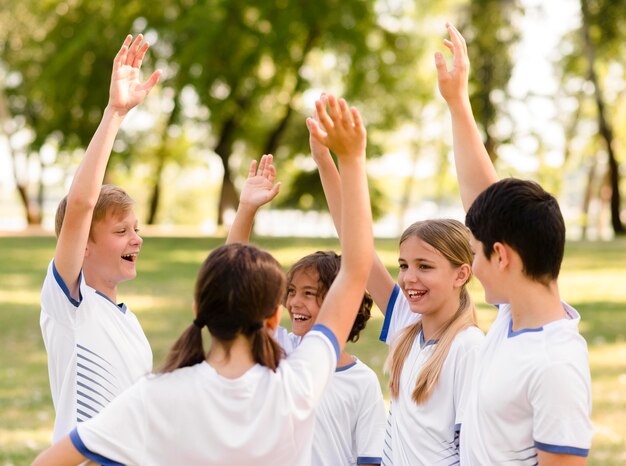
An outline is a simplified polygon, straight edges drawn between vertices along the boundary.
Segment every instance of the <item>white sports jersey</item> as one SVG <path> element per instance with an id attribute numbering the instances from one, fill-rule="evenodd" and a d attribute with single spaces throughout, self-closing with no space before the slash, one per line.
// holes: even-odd
<path id="1" fill-rule="evenodd" d="M 380 464 L 381 460 L 386 418 L 385 407 L 379 382 L 377 376 L 368 366 L 357 359 L 354 363 L 336 369 L 327 389 L 316 412 L 316 422 L 314 434 L 312 466 L 371 464 Z M 282 327 L 278 327 L 275 334 L 279 342 L 287 354 L 297 347 L 301 338 Z"/>
<path id="2" fill-rule="evenodd" d="M 152 370 L 152 352 L 144 333 L 135 315 L 123 304 L 117 305 L 85 283 L 82 273 L 80 279 L 80 298 L 77 302 L 70 295 L 67 287 L 58 273 L 52 261 L 49 265 L 42 289 L 40 324 L 44 342 L 48 355 L 48 367 L 51 391 L 56 414 L 53 437 L 54 442 L 68 434 L 77 423 L 91 418 L 120 393 Z"/>
<path id="3" fill-rule="evenodd" d="M 480 354 L 480 364 L 477 368 L 475 386 L 468 402 L 466 421 L 463 425 L 461 447 L 463 466 L 492 464 L 537 465 L 537 450 L 583 456 L 587 456 L 591 444 L 592 428 L 590 420 L 591 404 L 591 389 L 587 345 L 578 331 L 579 314 L 571 306 L 562 303 L 569 318 L 552 322 L 542 327 L 513 332 L 510 305 L 501 305 L 496 319 L 489 330 Z"/>
<path id="4" fill-rule="evenodd" d="M 145 377 L 115 400 L 94 418 L 77 426 L 70 436 L 76 448 L 91 460 L 99 463 L 149 466 L 156 465 L 248 465 L 253 464 L 310 465 L 314 420 L 313 413 L 335 368 L 339 352 L 339 346 L 335 336 L 327 327 L 316 324 L 293 353 L 281 362 L 276 372 L 257 364 L 240 377 L 233 379 L 222 377 L 206 362 L 167 373 Z"/>
<path id="5" fill-rule="evenodd" d="M 417 378 L 436 347 L 437 342 L 433 340 L 425 341 L 422 331 L 414 342 L 402 368 L 398 399 L 391 399 L 382 465 L 459 465 L 458 433 L 465 418 L 464 409 L 475 369 L 478 352 L 484 338 L 482 331 L 476 327 L 469 327 L 455 337 L 442 368 L 438 384 L 427 401 L 419 405 L 413 401 L 412 396 Z M 405 296 L 396 285 L 388 304 L 381 339 L 390 345 L 405 327 L 414 323 L 420 318 L 419 314 L 413 313 Z"/>

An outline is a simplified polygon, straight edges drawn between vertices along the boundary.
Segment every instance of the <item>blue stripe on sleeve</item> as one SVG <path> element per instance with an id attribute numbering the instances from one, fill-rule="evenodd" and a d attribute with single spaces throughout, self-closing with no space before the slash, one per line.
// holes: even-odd
<path id="1" fill-rule="evenodd" d="M 357 460 L 357 465 L 368 464 L 381 464 L 383 458 L 379 457 L 358 457 Z"/>
<path id="2" fill-rule="evenodd" d="M 540 450 L 552 453 L 561 454 L 566 454 L 579 456 L 583 457 L 587 457 L 589 453 L 589 449 L 578 448 L 574 447 L 567 446 L 563 446 L 547 444 L 535 441 L 535 447 Z"/>
<path id="3" fill-rule="evenodd" d="M 324 334 L 329 340 L 332 344 L 335 350 L 338 361 L 340 354 L 340 349 L 338 341 L 335 335 L 330 328 L 322 324 L 315 324 L 310 330 L 316 330 Z"/>
<path id="4" fill-rule="evenodd" d="M 387 338 L 390 324 L 394 306 L 397 298 L 400 291 L 400 287 L 396 284 L 395 284 L 386 309 L 383 326 L 380 333 L 379 340 L 386 343 Z"/>
<path id="5" fill-rule="evenodd" d="M 82 301 L 82 297 L 80 293 L 80 288 L 79 291 L 79 299 L 78 301 L 73 298 L 72 297 L 67 286 L 58 272 L 55 265 L 54 261 L 53 259 L 52 265 L 53 275 L 57 283 L 65 295 L 73 306 L 77 307 L 79 306 L 81 301 Z M 79 283 L 82 276 L 82 270 L 79 276 Z"/>
<path id="6" fill-rule="evenodd" d="M 122 463 L 116 462 L 105 457 L 92 452 L 88 449 L 80 437 L 76 427 L 68 434 L 75 448 L 84 456 L 90 460 L 102 465 L 103 466 L 124 466 Z"/>

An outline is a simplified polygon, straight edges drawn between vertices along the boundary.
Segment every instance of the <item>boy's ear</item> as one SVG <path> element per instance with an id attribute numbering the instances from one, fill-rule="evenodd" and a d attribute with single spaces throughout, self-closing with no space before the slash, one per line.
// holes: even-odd
<path id="1" fill-rule="evenodd" d="M 495 242 L 493 246 L 493 254 L 497 263 L 499 268 L 503 269 L 509 266 L 511 262 L 512 257 L 511 255 L 512 251 L 510 247 L 503 243 L 499 242 Z"/>
<path id="2" fill-rule="evenodd" d="M 274 313 L 269 317 L 265 319 L 265 325 L 270 331 L 274 332 L 275 330 L 278 326 L 280 322 L 281 316 L 282 306 L 279 304 L 276 308 Z"/>

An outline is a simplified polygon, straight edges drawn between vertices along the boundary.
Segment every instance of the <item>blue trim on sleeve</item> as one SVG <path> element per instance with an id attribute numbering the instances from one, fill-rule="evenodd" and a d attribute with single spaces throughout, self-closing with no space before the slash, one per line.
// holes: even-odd
<path id="1" fill-rule="evenodd" d="M 80 285 L 79 286 L 79 301 L 75 300 L 71 295 L 67 286 L 58 272 L 55 265 L 54 260 L 52 262 L 52 267 L 53 275 L 57 283 L 61 289 L 72 305 L 78 307 L 82 300 L 82 296 L 80 292 Z M 82 277 L 82 271 L 81 271 L 78 279 L 80 284 L 80 281 Z"/>
<path id="2" fill-rule="evenodd" d="M 461 431 L 461 425 L 463 424 L 459 423 L 457 424 L 455 424 L 454 428 L 457 433 Z"/>
<path id="3" fill-rule="evenodd" d="M 508 333 L 507 337 L 510 338 L 526 333 L 530 333 L 539 332 L 543 331 L 543 327 L 535 328 L 525 328 L 517 331 L 513 331 L 512 328 L 512 318 L 509 323 Z"/>
<path id="4" fill-rule="evenodd" d="M 386 343 L 387 338 L 390 324 L 394 306 L 397 298 L 400 291 L 400 287 L 396 284 L 395 284 L 388 302 L 386 310 L 382 329 L 379 338 L 380 341 Z"/>
<path id="5" fill-rule="evenodd" d="M 90 460 L 94 462 L 103 466 L 124 466 L 122 463 L 116 462 L 105 457 L 90 451 L 86 446 L 80 437 L 77 428 L 74 428 L 69 435 L 72 442 L 75 448 L 84 456 Z"/>
<path id="6" fill-rule="evenodd" d="M 368 464 L 381 464 L 382 462 L 382 457 L 358 457 L 357 460 L 357 465 Z"/>
<path id="7" fill-rule="evenodd" d="M 340 354 L 340 349 L 338 341 L 335 335 L 330 328 L 322 324 L 315 324 L 310 330 L 316 330 L 322 333 L 329 339 L 333 346 L 335 350 L 337 359 L 338 361 Z"/>
<path id="8" fill-rule="evenodd" d="M 561 454 L 566 454 L 584 457 L 587 457 L 589 453 L 589 449 L 578 448 L 574 447 L 567 446 L 563 446 L 547 444 L 535 441 L 535 447 L 540 450 L 552 453 Z"/>

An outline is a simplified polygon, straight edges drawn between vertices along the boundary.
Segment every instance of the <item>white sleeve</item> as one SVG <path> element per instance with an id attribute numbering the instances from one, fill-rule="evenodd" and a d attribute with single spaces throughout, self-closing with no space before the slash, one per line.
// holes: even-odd
<path id="1" fill-rule="evenodd" d="M 301 339 L 297 336 L 290 332 L 285 328 L 279 325 L 274 332 L 274 337 L 285 353 L 287 355 L 291 354 L 295 348 L 299 345 Z"/>
<path id="2" fill-rule="evenodd" d="M 474 379 L 476 376 L 476 371 L 479 352 L 484 336 L 477 332 L 475 336 L 470 334 L 466 334 L 470 341 L 465 342 L 456 349 L 454 373 L 454 387 L 455 429 L 458 433 L 462 425 L 471 387 L 474 387 Z M 457 338 L 465 336 L 461 333 Z"/>
<path id="3" fill-rule="evenodd" d="M 530 401 L 533 408 L 533 437 L 537 449 L 553 453 L 570 454 L 580 456 L 587 456 L 591 445 L 592 433 L 592 427 L 590 419 L 591 409 L 591 390 L 587 367 L 576 367 L 574 363 L 561 361 L 543 368 L 534 379 L 529 390 Z"/>
<path id="4" fill-rule="evenodd" d="M 322 395 L 335 370 L 339 354 L 339 345 L 335 335 L 328 327 L 316 323 L 312 328 L 303 338 L 301 343 L 279 366 L 278 370 L 285 381 L 285 388 L 287 392 L 287 399 L 291 400 L 292 406 L 296 417 L 301 418 L 308 417 L 312 411 L 319 403 Z"/>
<path id="5" fill-rule="evenodd" d="M 80 295 L 78 301 L 72 298 L 70 294 L 67 286 L 57 271 L 53 259 L 48 266 L 47 273 L 42 287 L 41 296 L 41 308 L 42 314 L 53 319 L 58 323 L 69 327 L 73 327 L 75 323 L 75 314 L 82 301 L 83 287 L 83 280 L 82 271 L 79 279 L 80 283 L 80 287 L 79 291 Z"/>
<path id="6" fill-rule="evenodd" d="M 144 377 L 130 388 L 123 392 L 108 405 L 96 416 L 89 420 L 79 424 L 70 434 L 70 438 L 78 451 L 89 459 L 99 464 L 144 464 L 144 460 L 146 445 L 145 409 L 143 391 L 146 380 Z"/>
<path id="7" fill-rule="evenodd" d="M 398 333 L 402 330 L 418 321 L 422 317 L 418 314 L 411 311 L 408 301 L 397 284 L 395 284 L 387 306 L 383 325 L 379 339 L 389 345 L 391 344 Z"/>
<path id="8" fill-rule="evenodd" d="M 384 438 L 387 419 L 386 410 L 382 394 L 378 380 L 373 373 L 363 390 L 363 399 L 358 416 L 356 425 L 355 438 L 357 458 L 357 464 L 380 464 L 382 460 L 382 455 Z"/>

